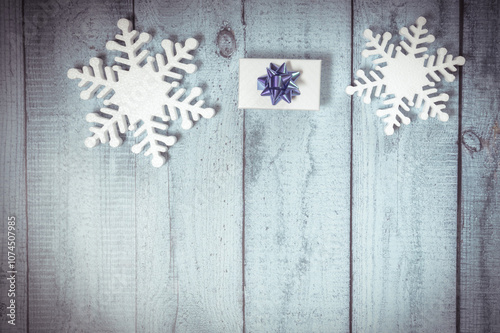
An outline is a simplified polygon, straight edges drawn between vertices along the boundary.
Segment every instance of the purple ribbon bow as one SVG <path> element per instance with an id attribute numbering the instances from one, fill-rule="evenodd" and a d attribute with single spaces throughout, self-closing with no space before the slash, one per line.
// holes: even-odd
<path id="1" fill-rule="evenodd" d="M 272 104 L 275 105 L 282 99 L 289 103 L 290 103 L 293 96 L 301 95 L 299 89 L 295 82 L 295 80 L 300 76 L 300 72 L 287 71 L 286 65 L 284 62 L 280 67 L 270 62 L 270 66 L 267 70 L 267 75 L 258 78 L 257 83 L 258 90 L 263 90 L 260 96 L 270 96 Z"/>

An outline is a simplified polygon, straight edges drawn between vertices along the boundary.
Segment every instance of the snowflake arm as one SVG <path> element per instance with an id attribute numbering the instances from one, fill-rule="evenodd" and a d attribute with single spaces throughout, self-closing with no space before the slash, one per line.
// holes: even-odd
<path id="1" fill-rule="evenodd" d="M 162 153 L 165 153 L 168 149 L 167 147 L 175 144 L 177 140 L 175 136 L 164 135 L 156 132 L 156 128 L 164 131 L 168 129 L 168 125 L 150 119 L 148 120 L 144 120 L 140 127 L 134 132 L 134 137 L 137 137 L 146 132 L 146 134 L 139 143 L 132 146 L 131 151 L 137 154 L 141 152 L 148 143 L 150 147 L 145 151 L 145 156 L 153 155 L 151 162 L 153 166 L 158 167 L 162 166 L 166 160 Z"/>
<path id="2" fill-rule="evenodd" d="M 371 101 L 371 96 L 374 89 L 375 91 L 375 96 L 379 98 L 383 85 L 382 79 L 374 71 L 370 71 L 369 73 L 373 80 L 369 79 L 361 69 L 356 72 L 357 77 L 363 80 L 363 82 L 358 81 L 360 80 L 355 80 L 353 86 L 348 86 L 346 89 L 346 94 L 353 95 L 356 91 L 358 96 L 362 95 L 365 90 L 366 92 L 363 101 L 368 105 Z"/>
<path id="3" fill-rule="evenodd" d="M 178 108 L 182 121 L 181 127 L 185 129 L 190 129 L 193 125 L 193 121 L 198 121 L 201 115 L 204 118 L 209 118 L 213 117 L 215 113 L 214 109 L 210 108 L 204 108 L 200 107 L 204 104 L 203 100 L 198 101 L 195 105 L 191 104 L 191 101 L 195 98 L 201 95 L 203 89 L 196 87 L 191 90 L 190 94 L 182 101 L 179 101 L 179 98 L 185 93 L 186 89 L 180 89 L 173 94 L 172 96 L 167 98 L 166 105 L 167 105 L 170 117 L 173 120 L 177 120 L 178 118 L 177 110 Z M 192 114 L 190 119 L 189 114 Z"/>
<path id="4" fill-rule="evenodd" d="M 452 55 L 447 55 L 447 48 L 441 48 L 437 50 L 437 58 L 433 55 L 430 56 L 426 64 L 427 72 L 436 82 L 440 82 L 440 78 L 436 72 L 439 72 L 444 78 L 448 82 L 453 82 L 456 77 L 452 74 L 447 71 L 457 72 L 457 68 L 455 65 L 461 66 L 465 64 L 465 58 L 461 56 L 455 57 L 454 59 Z"/>
<path id="5" fill-rule="evenodd" d="M 92 83 L 88 88 L 80 93 L 81 99 L 88 100 L 94 96 L 99 88 L 104 87 L 97 96 L 97 98 L 102 98 L 108 95 L 113 89 L 117 81 L 115 73 L 111 68 L 107 66 L 103 68 L 103 60 L 94 57 L 89 60 L 90 67 L 84 65 L 81 70 L 74 68 L 69 69 L 67 75 L 69 79 L 80 79 L 79 87 L 82 87 Z"/>
<path id="6" fill-rule="evenodd" d="M 376 56 L 380 57 L 371 61 L 375 64 L 380 64 L 386 62 L 390 60 L 393 53 L 394 47 L 393 43 L 388 45 L 389 40 L 392 38 L 392 34 L 388 32 L 385 32 L 382 37 L 382 41 L 380 42 L 381 35 L 379 34 L 373 37 L 373 32 L 369 29 L 364 30 L 364 37 L 369 40 L 366 44 L 368 48 L 362 51 L 363 57 Z"/>
<path id="7" fill-rule="evenodd" d="M 198 47 L 198 41 L 193 38 L 188 38 L 183 46 L 179 43 L 175 43 L 175 51 L 174 48 L 174 43 L 167 39 L 163 40 L 161 44 L 165 52 L 166 58 L 161 54 L 156 54 L 156 60 L 158 67 L 158 73 L 164 77 L 169 77 L 179 81 L 184 76 L 171 70 L 173 69 L 179 69 L 191 74 L 197 70 L 197 66 L 193 64 L 187 64 L 180 62 L 183 60 L 192 60 L 194 56 L 188 53 Z M 148 57 L 148 63 L 151 69 L 155 61 L 154 57 Z"/>
<path id="8" fill-rule="evenodd" d="M 139 33 L 135 30 L 132 30 L 132 22 L 126 19 L 120 19 L 116 25 L 122 30 L 123 35 L 115 35 L 116 39 L 121 41 L 125 44 L 122 45 L 115 41 L 109 41 L 106 45 L 107 50 L 116 50 L 127 54 L 127 58 L 119 57 L 115 57 L 116 62 L 127 65 L 131 67 L 135 66 L 139 66 L 142 61 L 146 58 L 149 52 L 146 50 L 141 51 L 137 56 L 137 51 L 145 44 L 151 40 L 151 35 L 147 33 Z M 121 66 L 113 66 L 119 68 Z"/>
<path id="9" fill-rule="evenodd" d="M 410 41 L 410 46 L 404 40 L 400 42 L 401 47 L 409 54 L 416 55 L 427 51 L 428 47 L 419 47 L 420 44 L 427 43 L 433 43 L 436 38 L 432 35 L 423 36 L 429 31 L 423 28 L 427 20 L 423 17 L 419 17 L 416 22 L 416 25 L 411 25 L 409 29 L 405 27 L 400 29 L 400 35 L 406 38 Z"/>
<path id="10" fill-rule="evenodd" d="M 439 91 L 435 88 L 429 88 L 431 89 L 424 90 L 418 94 L 417 99 L 415 105 L 416 108 L 420 108 L 423 102 L 423 108 L 419 116 L 420 118 L 424 120 L 428 119 L 429 115 L 433 117 L 437 116 L 439 120 L 444 122 L 448 120 L 449 118 L 448 114 L 442 111 L 442 110 L 446 108 L 446 104 L 436 104 L 439 102 L 445 102 L 449 100 L 449 95 L 444 93 L 433 97 L 429 96 Z"/>
<path id="11" fill-rule="evenodd" d="M 402 99 L 398 98 L 392 98 L 384 101 L 384 105 L 390 105 L 390 107 L 385 109 L 380 109 L 376 111 L 377 116 L 382 117 L 387 116 L 382 120 L 387 124 L 383 131 L 388 135 L 392 135 L 394 132 L 394 128 L 395 126 L 399 127 L 401 125 L 397 118 L 401 119 L 404 125 L 408 125 L 410 122 L 410 118 L 407 117 L 401 112 L 400 107 L 406 111 L 410 110 L 406 103 Z"/>
<path id="12" fill-rule="evenodd" d="M 104 117 L 97 113 L 88 113 L 86 119 L 89 122 L 97 123 L 101 125 L 101 127 L 91 127 L 89 130 L 95 134 L 85 140 L 85 145 L 91 149 L 101 143 L 107 143 L 109 139 L 110 146 L 115 147 L 120 146 L 123 142 L 118 132 L 125 133 L 127 129 L 126 115 L 121 111 L 108 108 L 102 108 L 100 112 L 111 116 L 111 118 Z"/>

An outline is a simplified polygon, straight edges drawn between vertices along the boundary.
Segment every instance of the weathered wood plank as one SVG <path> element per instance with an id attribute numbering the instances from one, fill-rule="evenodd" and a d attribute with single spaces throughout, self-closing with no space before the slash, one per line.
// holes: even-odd
<path id="1" fill-rule="evenodd" d="M 452 95 L 446 105 L 451 119 L 446 123 L 439 122 L 435 117 L 425 121 L 418 119 L 417 113 L 411 114 L 412 123 L 397 130 L 393 136 L 384 136 L 384 124 L 374 113 L 383 104 L 376 102 L 366 106 L 356 95 L 353 99 L 353 207 L 352 215 L 353 279 L 353 332 L 455 332 L 456 282 L 457 154 L 458 112 L 458 81 L 451 84 L 436 84 Z M 385 30 L 397 35 L 401 27 L 413 24 L 420 15 L 428 19 L 426 27 L 436 38 L 436 46 L 431 46 L 428 52 L 435 52 L 438 47 L 446 47 L 451 54 L 458 55 L 459 47 L 459 2 L 412 1 L 368 1 L 354 0 L 354 18 L 353 73 L 360 68 L 370 68 L 368 60 L 362 60 L 361 53 L 365 46 L 363 31 L 368 28 L 381 35 Z"/>
<path id="2" fill-rule="evenodd" d="M 137 267 L 136 278 L 136 332 L 175 332 L 178 313 L 178 282 L 175 272 L 174 250 L 171 231 L 171 213 L 169 197 L 169 150 L 166 164 L 160 168 L 156 168 L 151 165 L 151 157 L 147 157 L 142 154 L 137 156 L 136 163 L 136 210 L 135 214 L 137 247 L 136 252 Z M 151 56 L 163 50 L 160 46 L 161 40 L 170 36 L 162 29 L 158 27 L 158 22 L 150 23 L 155 14 L 144 14 L 148 10 L 157 11 L 155 3 L 144 1 L 136 1 L 134 6 L 135 12 L 135 29 L 140 32 L 149 32 L 154 39 L 143 47 L 150 51 Z"/>
<path id="3" fill-rule="evenodd" d="M 23 43 L 22 24 L 22 4 L 18 1 L 2 1 L 0 5 L 0 132 L 2 137 L 0 155 L 0 210 L 1 216 L 0 247 L 0 299 L 1 312 L 0 332 L 25 332 L 27 328 L 27 261 L 26 244 L 27 230 L 26 207 L 25 128 Z M 12 215 L 15 219 L 15 244 L 8 242 L 8 222 Z M 12 269 L 8 262 L 8 252 L 13 252 L 7 246 L 15 245 L 16 268 Z M 11 289 L 8 271 L 18 270 L 15 276 L 15 288 Z M 6 317 L 11 311 L 11 299 L 15 302 L 14 317 Z M 6 322 L 14 319 L 15 326 Z"/>
<path id="4" fill-rule="evenodd" d="M 138 196 L 138 209 L 157 212 L 141 216 L 142 212 L 137 214 L 138 259 L 140 267 L 150 266 L 144 271 L 138 269 L 138 331 L 150 332 L 162 327 L 162 331 L 197 332 L 240 332 L 243 326 L 242 249 L 242 172 L 243 122 L 242 113 L 237 110 L 237 88 L 238 60 L 243 54 L 243 33 L 240 19 L 241 5 L 237 2 L 226 0 L 208 3 L 201 1 L 166 2 L 159 1 L 135 2 L 136 23 L 140 29 L 154 33 L 155 52 L 161 52 L 160 43 L 162 39 L 169 38 L 177 42 L 183 42 L 190 37 L 195 37 L 201 44 L 193 53 L 199 69 L 195 74 L 186 75 L 181 86 L 189 89 L 200 84 L 204 91 L 202 97 L 209 106 L 214 106 L 219 111 L 213 119 L 202 119 L 189 131 L 181 130 L 178 121 L 172 122 L 170 133 L 177 134 L 178 142 L 169 150 L 167 165 L 159 170 L 147 166 L 138 168 L 138 189 L 149 186 L 157 197 L 152 200 Z M 160 286 L 159 292 L 149 285 L 155 280 Z M 152 236 L 156 229 L 160 234 Z"/>
<path id="5" fill-rule="evenodd" d="M 464 7 L 463 52 L 467 60 L 467 64 L 463 71 L 463 89 L 462 96 L 463 102 L 461 142 L 462 148 L 461 226 L 460 289 L 460 332 L 500 332 L 500 185 L 498 177 L 500 162 L 500 117 L 499 113 L 500 101 L 500 60 L 498 55 L 500 4 L 496 1 L 467 1 Z"/>
<path id="6" fill-rule="evenodd" d="M 310 1 L 246 1 L 244 10 L 246 27 L 246 58 L 289 58 L 322 59 L 321 111 L 289 111 L 245 110 L 245 300 L 246 327 L 248 332 L 347 332 L 349 328 L 349 273 L 350 131 L 350 101 L 341 88 L 350 80 L 350 2 Z"/>
<path id="7" fill-rule="evenodd" d="M 169 179 L 168 175 L 169 171 L 168 164 L 159 169 L 153 168 L 148 157 L 137 161 L 137 199 L 136 203 L 139 208 L 136 213 L 137 263 L 137 332 L 175 332 L 178 309 L 178 280 L 175 269 L 174 246 L 172 241 L 169 200 L 168 196 Z"/>
<path id="8" fill-rule="evenodd" d="M 131 14 L 132 6 L 130 1 L 99 0 L 82 2 L 42 1 L 25 1 L 26 89 L 27 93 L 28 135 L 27 144 L 28 174 L 29 264 L 30 329 L 39 332 L 127 332 L 135 330 L 135 205 L 135 158 L 126 141 L 122 147 L 115 149 L 103 145 L 91 150 L 84 146 L 84 140 L 90 133 L 84 115 L 103 106 L 102 102 L 80 100 L 77 82 L 66 78 L 67 69 L 87 63 L 92 56 L 106 56 L 105 43 L 117 33 L 116 23 L 119 18 Z M 105 61 L 111 62 L 109 55 Z"/>

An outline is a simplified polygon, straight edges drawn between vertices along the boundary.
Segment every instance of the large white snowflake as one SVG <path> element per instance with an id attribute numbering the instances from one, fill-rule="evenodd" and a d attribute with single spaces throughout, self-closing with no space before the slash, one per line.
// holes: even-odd
<path id="1" fill-rule="evenodd" d="M 128 130 L 134 131 L 134 137 L 141 137 L 131 150 L 136 154 L 141 152 L 148 145 L 145 155 L 152 155 L 151 165 L 158 167 L 164 164 L 166 160 L 163 155 L 176 141 L 176 137 L 166 134 L 169 119 L 175 120 L 179 118 L 178 111 L 182 120 L 181 128 L 188 129 L 201 117 L 210 118 L 216 113 L 213 108 L 202 108 L 204 101 L 200 100 L 194 104 L 190 103 L 202 93 L 202 88 L 194 87 L 186 98 L 179 100 L 187 90 L 179 89 L 172 94 L 172 89 L 179 86 L 179 81 L 183 76 L 174 70 L 180 70 L 190 74 L 197 70 L 197 65 L 182 63 L 183 60 L 192 60 L 193 56 L 188 53 L 198 47 L 198 42 L 192 38 L 187 39 L 183 47 L 179 42 L 175 44 L 168 39 L 162 40 L 161 45 L 165 51 L 166 58 L 160 53 L 154 57 L 148 56 L 149 51 L 143 50 L 138 53 L 142 46 L 151 40 L 151 35 L 132 30 L 132 23 L 126 19 L 119 19 L 117 26 L 123 32 L 114 37 L 121 42 L 109 41 L 106 45 L 107 50 L 117 50 L 125 55 L 114 58 L 116 62 L 128 66 L 124 68 L 119 65 L 103 67 L 103 61 L 98 58 L 90 58 L 90 67 L 84 65 L 82 70 L 73 68 L 68 71 L 68 78 L 79 79 L 79 87 L 88 86 L 79 96 L 86 101 L 97 94 L 97 98 L 106 98 L 103 105 L 115 107 L 104 107 L 98 112 L 89 113 L 86 118 L 88 122 L 97 123 L 89 130 L 95 134 L 85 140 L 85 145 L 91 148 L 101 143 L 109 143 L 113 148 L 123 144 L 119 132 L 124 133 Z"/>
<path id="2" fill-rule="evenodd" d="M 410 124 L 410 118 L 406 117 L 401 111 L 409 111 L 411 106 L 422 109 L 419 115 L 420 119 L 427 119 L 429 115 L 443 121 L 447 121 L 449 117 L 443 110 L 449 97 L 446 93 L 436 94 L 438 90 L 433 86 L 441 80 L 439 74 L 448 82 L 454 81 L 455 77 L 452 73 L 458 69 L 454 66 L 462 66 L 466 60 L 460 56 L 455 58 L 451 55 L 447 55 L 447 51 L 444 47 L 437 50 L 437 55 L 422 54 L 428 50 L 421 44 L 434 42 L 434 35 L 425 35 L 429 31 L 423 28 L 426 22 L 425 17 L 419 17 L 414 25 L 409 28 L 403 27 L 399 32 L 403 39 L 397 46 L 388 43 L 393 34 L 385 32 L 381 38 L 380 34 L 373 36 L 373 32 L 369 29 L 364 30 L 364 35 L 368 40 L 367 47 L 362 53 L 363 57 L 376 56 L 372 63 L 376 65 L 375 70 L 382 74 L 380 75 L 371 69 L 368 77 L 363 70 L 359 70 L 355 73 L 360 80 L 355 80 L 353 86 L 346 87 L 346 91 L 350 96 L 357 92 L 359 97 L 365 92 L 363 101 L 367 104 L 371 102 L 371 95 L 384 98 L 384 104 L 389 107 L 377 110 L 376 114 L 380 117 L 386 117 L 382 120 L 386 123 L 385 132 L 388 136 L 394 133 L 394 126 L 400 126 L 398 118 L 405 124 Z M 408 39 L 409 45 L 404 39 Z"/>

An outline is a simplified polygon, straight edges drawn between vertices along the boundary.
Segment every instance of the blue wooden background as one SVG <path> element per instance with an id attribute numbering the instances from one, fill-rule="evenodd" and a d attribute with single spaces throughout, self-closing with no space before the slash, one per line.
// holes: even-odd
<path id="1" fill-rule="evenodd" d="M 491 0 L 464 1 L 406 0 L 299 1 L 235 0 L 200 1 L 116 0 L 2 0 L 0 8 L 0 77 L 1 189 L 0 308 L 1 332 L 500 332 L 500 186 L 497 173 L 500 165 L 499 109 L 500 97 L 500 2 Z M 153 33 L 152 52 L 158 52 L 161 39 L 180 41 L 196 36 L 201 45 L 194 53 L 199 72 L 185 77 L 184 87 L 202 83 L 206 104 L 217 107 L 217 115 L 211 120 L 202 119 L 169 150 L 168 164 L 159 169 L 151 167 L 149 158 L 129 152 L 133 136 L 117 149 L 104 145 L 89 150 L 82 143 L 89 134 L 85 114 L 100 107 L 99 101 L 80 101 L 77 84 L 66 77 L 67 69 L 85 64 L 95 55 L 113 63 L 104 46 L 119 31 L 115 24 L 121 16 L 133 20 L 137 30 Z M 357 68 L 368 68 L 369 62 L 361 56 L 364 28 L 396 34 L 400 27 L 411 25 L 420 15 L 428 18 L 427 28 L 437 39 L 430 51 L 442 46 L 467 60 L 456 81 L 439 86 L 450 95 L 448 122 L 415 120 L 389 137 L 384 135 L 382 121 L 374 114 L 378 104 L 367 105 L 343 92 Z M 244 57 L 323 59 L 321 111 L 237 110 L 238 59 Z M 11 214 L 17 217 L 17 326 L 6 324 L 7 281 L 7 219 Z"/>

